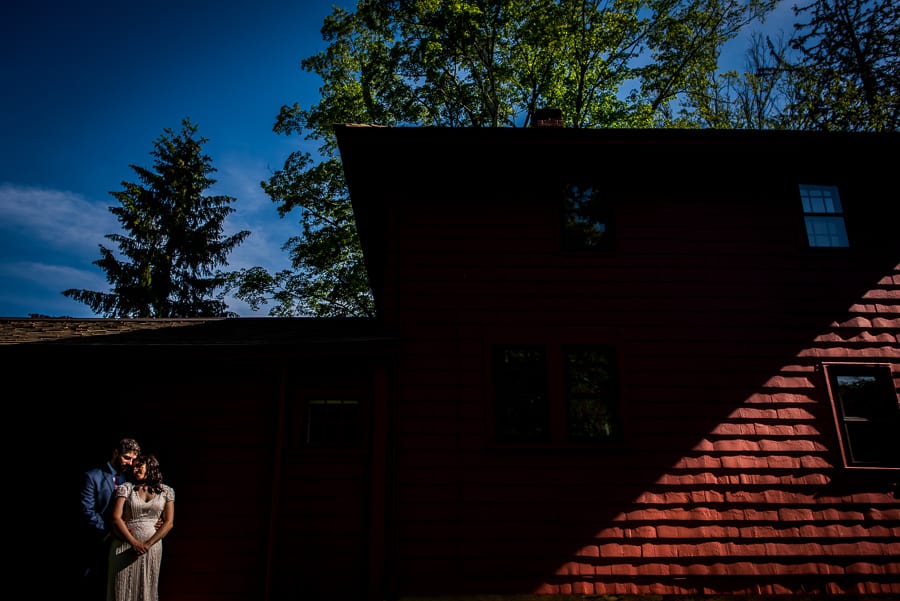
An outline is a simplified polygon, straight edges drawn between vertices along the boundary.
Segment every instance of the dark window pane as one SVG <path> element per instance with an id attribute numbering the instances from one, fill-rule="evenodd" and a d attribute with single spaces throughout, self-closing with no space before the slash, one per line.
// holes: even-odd
<path id="1" fill-rule="evenodd" d="M 881 463 L 889 460 L 886 444 L 890 441 L 885 439 L 885 435 L 896 435 L 896 433 L 885 432 L 883 424 L 866 421 L 846 421 L 844 425 L 847 436 L 848 455 L 854 463 L 862 464 L 873 463 Z"/>
<path id="2" fill-rule="evenodd" d="M 494 362 L 494 379 L 495 395 L 494 422 L 496 439 L 501 442 L 522 442 L 547 440 L 549 432 L 548 403 L 546 365 L 546 353 L 542 347 L 504 347 L 495 349 Z"/>
<path id="3" fill-rule="evenodd" d="M 569 440 L 573 442 L 605 441 L 617 438 L 621 432 L 618 421 L 615 379 L 612 357 L 612 350 L 608 347 L 582 346 L 566 348 L 564 352 L 564 374 L 565 396 L 567 408 L 567 430 Z"/>
<path id="4" fill-rule="evenodd" d="M 307 443 L 311 446 L 334 447 L 350 447 L 360 445 L 362 437 L 360 406 L 359 401 L 347 399 L 314 399 L 309 401 L 308 410 L 307 433 Z"/>
<path id="5" fill-rule="evenodd" d="M 610 248 L 610 240 L 608 208 L 601 195 L 593 186 L 573 185 L 567 185 L 564 192 L 563 207 L 563 235 L 562 242 L 564 250 L 598 250 Z"/>
<path id="6" fill-rule="evenodd" d="M 842 213 L 842 208 L 837 187 L 833 186 L 827 186 L 805 185 L 801 184 L 799 187 L 804 213 L 827 213 L 838 214 Z"/>
<path id="7" fill-rule="evenodd" d="M 842 375 L 838 374 L 836 378 L 842 414 L 846 418 L 857 418 L 876 419 L 882 416 L 888 408 L 886 403 L 878 403 L 880 385 L 874 375 Z"/>
<path id="8" fill-rule="evenodd" d="M 811 247 L 848 247 L 848 241 L 843 218 L 839 217 L 811 216 L 806 216 L 805 220 L 808 238 L 808 242 Z"/>

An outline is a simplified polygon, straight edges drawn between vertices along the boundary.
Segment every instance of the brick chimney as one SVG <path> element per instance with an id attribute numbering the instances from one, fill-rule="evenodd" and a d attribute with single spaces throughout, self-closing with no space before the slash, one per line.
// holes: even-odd
<path id="1" fill-rule="evenodd" d="M 532 127 L 555 127 L 559 128 L 563 127 L 562 114 L 561 109 L 553 108 L 544 108 L 540 109 L 536 109 L 533 116 Z"/>

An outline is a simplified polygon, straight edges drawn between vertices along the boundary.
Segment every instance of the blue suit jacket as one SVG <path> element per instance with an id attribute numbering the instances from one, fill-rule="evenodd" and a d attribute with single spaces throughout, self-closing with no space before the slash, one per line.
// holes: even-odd
<path id="1" fill-rule="evenodd" d="M 108 461 L 104 467 L 91 469 L 85 473 L 81 491 L 81 511 L 85 528 L 99 540 L 105 537 L 109 529 L 108 519 L 116 484 L 117 471 Z"/>

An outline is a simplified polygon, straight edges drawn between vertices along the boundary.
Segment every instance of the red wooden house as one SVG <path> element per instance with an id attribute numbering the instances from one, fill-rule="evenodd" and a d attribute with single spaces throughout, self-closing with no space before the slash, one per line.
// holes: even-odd
<path id="1" fill-rule="evenodd" d="M 897 135 L 691 130 L 441 129 L 338 126 L 338 140 L 378 309 L 377 320 L 234 319 L 230 320 L 1 320 L 0 333 L 7 380 L 29 378 L 29 397 L 18 418 L 29 437 L 38 437 L 32 463 L 58 462 L 72 448 L 78 464 L 104 457 L 111 432 L 133 434 L 159 454 L 178 494 L 176 526 L 166 544 L 162 583 L 166 600 L 399 599 L 476 595 L 717 594 L 747 595 L 900 594 L 900 227 L 900 207 L 884 185 L 899 156 Z M 46 471 L 18 470 L 19 478 L 39 489 Z M 58 507 L 59 499 L 39 498 L 40 511 Z"/>

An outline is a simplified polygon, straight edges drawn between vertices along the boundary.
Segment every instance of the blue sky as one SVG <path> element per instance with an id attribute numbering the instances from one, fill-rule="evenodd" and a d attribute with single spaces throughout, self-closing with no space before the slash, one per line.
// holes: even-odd
<path id="1" fill-rule="evenodd" d="M 116 248 L 104 235 L 121 231 L 109 207 L 117 203 L 109 192 L 121 190 L 121 181 L 137 181 L 130 164 L 152 168 L 151 146 L 166 127 L 178 131 L 182 118 L 190 118 L 209 141 L 204 148 L 213 161 L 217 182 L 207 193 L 236 197 L 227 233 L 247 228 L 253 234 L 229 256 L 229 270 L 258 265 L 274 270 L 288 267 L 288 258 L 280 246 L 299 231 L 296 214 L 282 219 L 258 184 L 282 166 L 290 151 L 315 149 L 297 136 L 274 135 L 271 128 L 282 105 L 298 102 L 305 107 L 318 101 L 319 78 L 300 70 L 300 60 L 324 48 L 319 29 L 334 5 L 352 9 L 356 2 L 305 0 L 35 0 L 28 2 L 7 2 L 0 11 L 0 47 L 2 54 L 0 109 L 0 317 L 55 316 L 96 317 L 87 306 L 62 296 L 62 289 L 108 290 L 103 272 L 92 263 L 100 257 L 98 244 Z M 238 301 L 229 300 L 229 308 L 244 316 L 266 316 L 267 306 L 255 313 Z M 782 19 L 789 13 L 787 4 L 779 9 Z"/>

